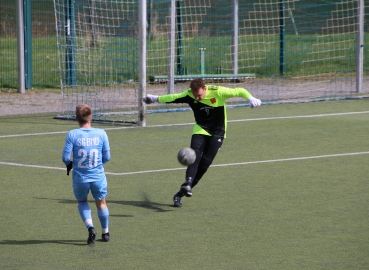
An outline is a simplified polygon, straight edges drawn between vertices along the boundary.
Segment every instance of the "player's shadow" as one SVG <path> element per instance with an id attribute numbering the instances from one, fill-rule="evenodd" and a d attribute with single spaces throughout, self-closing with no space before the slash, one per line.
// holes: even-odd
<path id="1" fill-rule="evenodd" d="M 163 208 L 166 207 L 170 206 L 170 205 L 158 203 L 151 201 L 147 193 L 145 192 L 143 192 L 141 193 L 142 201 L 111 201 L 109 202 L 120 204 L 132 206 L 139 207 L 156 211 L 157 212 L 168 212 L 173 210 L 168 210 Z"/>
<path id="2" fill-rule="evenodd" d="M 150 200 L 146 194 L 143 194 L 143 200 L 139 201 L 110 200 L 106 200 L 108 205 L 111 203 L 119 204 L 123 205 L 139 207 L 151 210 L 158 212 L 164 212 L 173 211 L 171 210 L 165 209 L 165 207 L 172 207 L 172 205 L 157 203 Z M 58 203 L 71 204 L 77 204 L 76 200 L 66 199 L 44 198 L 37 198 L 35 199 L 46 200 L 52 200 L 60 202 Z M 131 215 L 110 215 L 113 216 L 134 217 Z M 89 203 L 94 203 L 94 201 L 89 199 Z"/>
<path id="3" fill-rule="evenodd" d="M 87 246 L 86 241 L 82 240 L 2 240 L 1 242 L 0 240 L 0 245 L 30 245 L 47 244 L 51 244 L 49 243 L 60 244 L 72 245 L 81 246 Z"/>
<path id="4" fill-rule="evenodd" d="M 148 200 L 136 201 L 123 201 L 125 200 L 120 201 L 112 200 L 114 201 L 109 201 L 109 203 L 113 203 L 130 206 L 138 207 L 147 209 L 152 210 L 158 212 L 168 212 L 173 210 L 164 209 L 164 207 L 168 207 L 171 205 L 153 202 Z"/>
<path id="5" fill-rule="evenodd" d="M 38 197 L 34 197 L 34 199 L 43 200 L 58 201 L 59 203 L 72 204 L 77 204 L 77 201 L 76 200 L 68 199 L 64 199 L 50 198 Z"/>

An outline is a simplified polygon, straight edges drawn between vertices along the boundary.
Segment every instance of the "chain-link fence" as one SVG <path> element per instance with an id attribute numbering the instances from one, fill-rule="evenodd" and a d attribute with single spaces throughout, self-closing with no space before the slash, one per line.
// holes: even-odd
<path id="1" fill-rule="evenodd" d="M 31 25 L 24 25 L 31 28 L 32 52 L 32 86 L 41 88 L 50 87 L 60 87 L 60 83 L 59 66 L 57 52 L 54 7 L 53 0 L 31 0 Z M 0 57 L 1 61 L 0 70 L 0 89 L 14 88 L 18 88 L 17 59 L 17 29 L 16 14 L 17 12 L 16 1 L 12 0 L 0 0 Z"/>
<path id="2" fill-rule="evenodd" d="M 42 88 L 51 87 L 60 88 L 60 79 L 56 32 L 55 25 L 54 0 L 24 0 L 31 5 L 31 24 L 26 27 L 32 27 L 31 35 L 32 45 L 32 87 Z M 17 45 L 16 0 L 0 0 L 0 7 L 0 89 L 14 88 L 18 88 L 17 59 Z M 365 8 L 364 31 L 366 35 L 365 42 L 367 39 L 369 28 L 369 18 L 368 1 L 364 1 Z M 364 49 L 364 71 L 366 75 L 369 70 L 369 46 L 366 42 Z M 150 3 L 161 4 L 167 6 L 170 1 L 147 1 L 149 6 Z M 243 9 L 252 1 L 240 1 L 240 8 Z M 211 64 L 210 52 L 207 51 L 207 65 Z M 185 2 L 195 4 L 202 1 L 189 0 Z M 324 2 L 337 3 L 342 1 L 315 1 L 318 3 Z M 307 20 L 304 25 L 311 26 Z M 149 37 L 151 37 L 150 29 L 148 29 L 149 33 Z M 212 3 L 215 1 L 208 1 L 207 3 Z M 157 65 L 153 68 L 157 71 Z M 294 1 L 297 3 L 305 1 Z M 283 2 L 276 0 L 276 3 Z M 231 1 L 224 1 L 225 4 Z M 298 13 L 293 15 L 297 17 Z M 256 21 L 261 18 L 255 18 Z M 154 25 L 152 21 L 150 25 Z"/>

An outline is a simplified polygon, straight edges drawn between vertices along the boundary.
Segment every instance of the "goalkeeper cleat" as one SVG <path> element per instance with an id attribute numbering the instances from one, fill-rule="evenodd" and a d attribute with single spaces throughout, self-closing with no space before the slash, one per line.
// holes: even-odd
<path id="1" fill-rule="evenodd" d="M 192 177 L 188 177 L 185 182 L 181 185 L 180 192 L 181 193 L 187 197 L 192 197 L 192 188 L 191 188 L 193 180 Z"/>
<path id="2" fill-rule="evenodd" d="M 87 244 L 94 244 L 95 242 L 96 235 L 96 231 L 95 231 L 94 227 L 90 227 L 89 229 L 88 227 L 89 235 L 89 236 L 87 240 Z"/>
<path id="3" fill-rule="evenodd" d="M 176 193 L 173 198 L 173 202 L 175 207 L 181 207 L 182 205 L 181 196 L 178 194 L 180 193 Z"/>
<path id="4" fill-rule="evenodd" d="M 110 236 L 109 231 L 108 233 L 102 234 L 102 241 L 107 242 L 110 240 Z"/>
<path id="5" fill-rule="evenodd" d="M 184 183 L 181 187 L 180 192 L 186 196 L 187 197 L 192 197 L 192 189 L 190 185 L 187 185 L 187 183 Z"/>

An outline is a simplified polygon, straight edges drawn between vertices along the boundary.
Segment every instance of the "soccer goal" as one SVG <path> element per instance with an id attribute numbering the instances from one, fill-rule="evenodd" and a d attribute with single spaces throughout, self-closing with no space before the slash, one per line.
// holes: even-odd
<path id="1" fill-rule="evenodd" d="M 94 118 L 104 121 L 145 124 L 145 114 L 177 110 L 187 110 L 187 106 L 152 104 L 147 107 L 143 106 L 140 99 L 145 92 L 158 95 L 184 91 L 192 78 L 204 78 L 207 84 L 218 84 L 230 87 L 244 87 L 266 103 L 297 102 L 365 97 L 369 94 L 369 64 L 366 56 L 369 52 L 363 44 L 369 41 L 365 34 L 368 18 L 363 0 L 316 1 L 302 0 L 252 0 L 248 1 L 224 0 L 54 0 L 57 28 L 63 107 L 61 118 L 73 118 L 76 104 L 83 102 L 90 104 L 96 113 Z M 228 107 L 248 106 L 245 100 L 233 99 L 228 103 Z"/>

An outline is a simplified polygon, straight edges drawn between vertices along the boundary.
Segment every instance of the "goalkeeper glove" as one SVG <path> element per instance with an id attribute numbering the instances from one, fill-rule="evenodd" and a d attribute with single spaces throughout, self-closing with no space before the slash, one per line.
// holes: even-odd
<path id="1" fill-rule="evenodd" d="M 66 164 L 67 170 L 67 175 L 69 175 L 69 173 L 72 169 L 72 164 L 73 164 L 71 160 L 70 162 L 67 166 Z"/>
<path id="2" fill-rule="evenodd" d="M 158 101 L 158 96 L 149 94 L 147 95 L 143 98 L 143 102 L 145 102 L 147 104 L 151 104 Z"/>
<path id="3" fill-rule="evenodd" d="M 253 97 L 252 96 L 248 99 L 250 108 L 255 108 L 260 106 L 261 104 L 261 100 Z"/>

